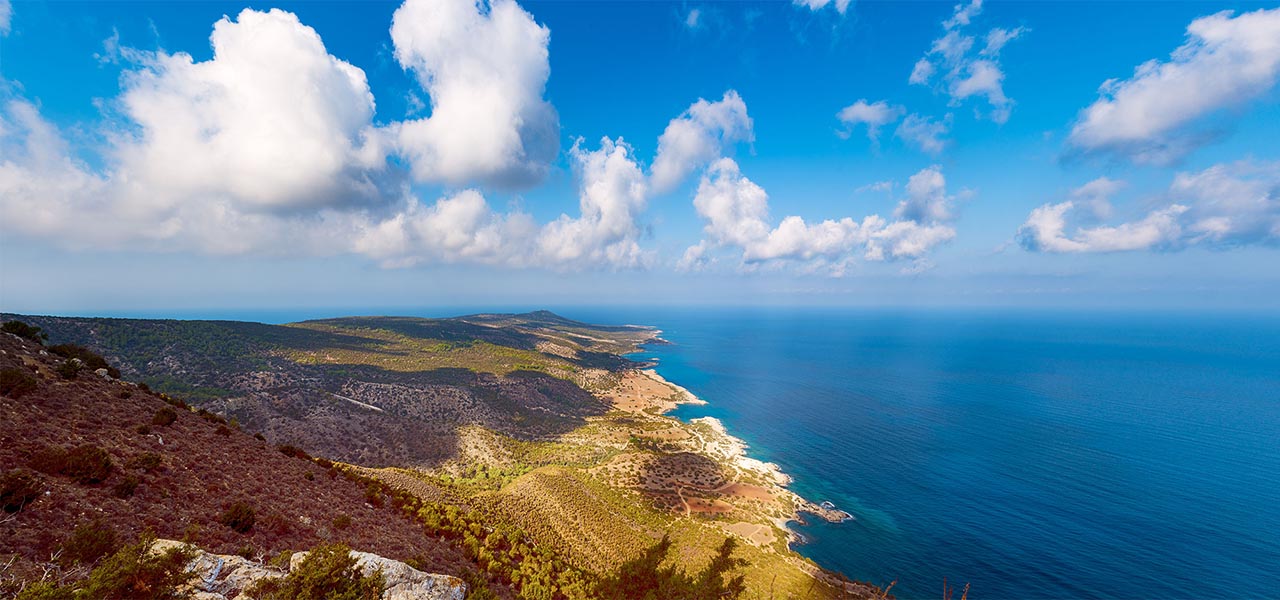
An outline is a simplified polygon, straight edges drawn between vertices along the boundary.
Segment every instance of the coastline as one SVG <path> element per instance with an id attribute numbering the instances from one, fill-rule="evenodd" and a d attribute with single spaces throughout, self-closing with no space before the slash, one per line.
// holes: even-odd
<path id="1" fill-rule="evenodd" d="M 684 421 L 668 414 L 681 404 L 704 405 L 710 404 L 679 384 L 664 378 L 656 369 L 657 361 L 646 361 L 646 366 L 635 370 L 638 374 L 657 384 L 673 389 L 681 399 L 658 403 L 657 414 L 662 417 L 696 429 L 694 434 L 701 443 L 701 451 L 717 461 L 732 468 L 735 480 L 744 479 L 760 482 L 771 492 L 785 501 L 791 508 L 787 514 L 772 516 L 768 520 L 787 540 L 788 547 L 806 542 L 805 538 L 789 526 L 792 522 L 805 523 L 805 513 L 833 523 L 842 523 L 856 518 L 827 501 L 819 503 L 805 498 L 787 487 L 795 481 L 775 463 L 761 460 L 748 455 L 749 445 L 743 440 L 731 434 L 720 419 L 711 416 L 697 417 Z M 665 346 L 674 343 L 658 337 L 659 330 L 654 329 L 654 339 Z"/>

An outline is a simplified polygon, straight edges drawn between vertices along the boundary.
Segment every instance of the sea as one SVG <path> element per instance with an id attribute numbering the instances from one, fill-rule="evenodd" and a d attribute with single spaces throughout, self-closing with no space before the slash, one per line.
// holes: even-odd
<path id="1" fill-rule="evenodd" d="M 795 479 L 791 489 L 812 501 L 831 501 L 856 517 L 838 525 L 812 518 L 793 528 L 808 541 L 795 549 L 819 564 L 860 580 L 888 586 L 900 598 L 943 598 L 944 581 L 958 599 L 965 583 L 971 599 L 1108 598 L 1280 598 L 1280 315 L 1238 315 L 973 311 L 829 311 L 823 310 L 658 311 L 625 319 L 658 326 L 672 345 L 651 346 L 638 356 L 655 360 L 657 372 L 708 402 L 682 406 L 672 414 L 682 420 L 712 415 L 748 444 L 750 456 L 775 463 Z"/>
<path id="2" fill-rule="evenodd" d="M 796 551 L 851 578 L 886 586 L 899 598 L 943 599 L 943 584 L 954 588 L 954 600 L 968 583 L 970 599 L 1129 598 L 1280 598 L 1280 314 L 1237 314 L 999 310 L 570 308 L 556 310 L 567 317 L 604 324 L 656 325 L 670 345 L 649 345 L 633 357 L 655 361 L 657 372 L 708 402 L 681 406 L 672 414 L 681 419 L 713 416 L 749 445 L 749 456 L 778 464 L 793 479 L 792 490 L 815 502 L 830 501 L 855 517 L 838 525 L 812 518 L 792 526 L 806 541 Z M 340 314 L 248 313 L 168 316 L 232 318 L 279 322 Z M 465 309 L 400 310 L 425 317 L 467 313 Z"/>

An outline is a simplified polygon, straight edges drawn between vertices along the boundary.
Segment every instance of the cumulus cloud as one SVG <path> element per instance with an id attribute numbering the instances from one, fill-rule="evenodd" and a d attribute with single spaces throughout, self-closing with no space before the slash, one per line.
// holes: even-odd
<path id="1" fill-rule="evenodd" d="M 670 121 L 658 141 L 658 150 L 651 167 L 651 185 L 656 194 L 666 193 L 678 187 L 689 175 L 724 155 L 727 149 L 739 142 L 751 142 L 753 138 L 753 123 L 747 112 L 746 104 L 736 91 L 728 90 L 720 101 L 711 102 L 700 98 L 683 113 Z"/>
<path id="2" fill-rule="evenodd" d="M 1215 137 L 1214 132 L 1192 127 L 1223 108 L 1240 106 L 1272 89 L 1280 76 L 1280 12 L 1279 8 L 1235 15 L 1227 11 L 1193 20 L 1187 29 L 1187 41 L 1172 52 L 1169 61 L 1151 60 L 1138 66 L 1131 78 L 1124 80 L 1109 79 L 1102 84 L 1099 99 L 1082 111 L 1070 134 L 1069 143 L 1079 151 L 1117 154 L 1140 163 L 1168 164 Z"/>
<path id="3" fill-rule="evenodd" d="M 973 0 L 968 3 L 955 6 L 952 16 L 943 22 L 944 34 L 933 41 L 928 52 L 915 63 L 908 82 L 917 85 L 931 85 L 937 73 L 941 73 L 940 80 L 941 89 L 951 98 L 951 105 L 958 105 L 969 98 L 982 97 L 990 108 L 986 116 L 996 123 L 1007 123 L 1014 103 L 1003 91 L 1004 73 L 999 62 L 999 54 L 1005 45 L 1023 35 L 1027 30 L 1022 27 L 1011 29 L 993 28 L 986 33 L 984 46 L 975 52 L 976 38 L 965 30 L 983 10 L 982 0 Z"/>
<path id="4" fill-rule="evenodd" d="M 868 138 L 874 143 L 878 142 L 879 131 L 882 126 L 894 122 L 906 112 L 904 107 L 891 105 L 884 101 L 869 103 L 864 99 L 860 99 L 854 103 L 841 109 L 836 115 L 838 120 L 845 125 L 844 129 L 838 132 L 841 137 L 847 138 L 858 125 L 866 125 Z"/>
<path id="5" fill-rule="evenodd" d="M 550 73 L 548 45 L 551 33 L 513 0 L 480 1 L 472 0 L 407 0 L 395 13 L 390 33 L 398 62 L 413 73 L 430 98 L 431 113 L 428 117 L 396 123 L 389 128 L 399 153 L 408 160 L 415 180 L 455 184 L 488 183 L 511 187 L 540 181 L 559 151 L 559 124 L 556 110 L 542 97 Z"/>
<path id="6" fill-rule="evenodd" d="M 648 183 L 640 167 L 634 159 L 632 149 L 620 139 L 616 141 L 604 138 L 596 151 L 585 150 L 580 139 L 570 151 L 579 179 L 580 216 L 575 218 L 564 215 L 544 227 L 538 241 L 538 253 L 553 264 L 582 263 L 603 264 L 618 267 L 640 267 L 645 265 L 647 257 L 638 244 L 641 231 L 637 224 L 637 217 L 645 209 L 648 193 Z"/>
<path id="7" fill-rule="evenodd" d="M 1035 208 L 1018 232 L 1017 239 L 1027 250 L 1057 253 L 1110 252 L 1140 250 L 1176 250 L 1192 246 L 1220 248 L 1248 245 L 1280 245 L 1280 163 L 1243 162 L 1216 165 L 1199 172 L 1177 174 L 1169 188 L 1162 196 L 1162 202 L 1140 219 L 1115 225 L 1082 226 L 1072 223 L 1098 214 L 1084 202 L 1100 196 L 1104 198 L 1119 189 L 1119 183 L 1103 178 L 1076 189 L 1067 201 Z"/>
<path id="8" fill-rule="evenodd" d="M 329 205 L 357 200 L 374 202 L 378 196 L 374 175 L 386 165 L 371 122 L 375 104 L 363 71 L 328 54 L 318 34 L 292 14 L 278 10 L 263 12 L 244 10 L 235 21 L 225 17 L 216 23 L 210 39 L 215 53 L 209 61 L 195 62 L 188 53 L 135 55 L 145 60 L 140 69 L 126 74 L 120 106 L 137 135 L 121 134 L 115 147 L 121 185 L 138 190 L 127 199 L 159 210 L 194 201 L 224 201 L 246 210 L 281 210 Z"/>
<path id="9" fill-rule="evenodd" d="M 211 38 L 214 56 L 199 63 L 186 54 L 124 52 L 136 65 L 122 77 L 123 94 L 112 104 L 125 121 L 103 132 L 109 141 L 96 168 L 79 161 L 56 127 L 41 118 L 37 105 L 18 97 L 8 97 L 1 112 L 0 144 L 5 147 L 0 175 L 0 195 L 7 230 L 56 237 L 70 244 L 119 244 L 130 241 L 217 253 L 250 251 L 268 246 L 324 247 L 325 242 L 308 234 L 311 227 L 332 221 L 337 211 L 378 205 L 394 185 L 372 127 L 373 101 L 362 71 L 328 54 L 318 35 L 289 12 L 245 10 L 234 20 L 225 17 L 216 24 Z M 299 95 L 297 89 L 316 91 Z"/>
<path id="10" fill-rule="evenodd" d="M 895 132 L 896 137 L 924 152 L 936 155 L 944 150 L 948 142 L 945 137 L 950 127 L 950 114 L 945 120 L 936 120 L 926 116 L 910 114 L 899 125 Z"/>
<path id="11" fill-rule="evenodd" d="M 953 238 L 951 198 L 945 194 L 945 182 L 937 167 L 931 167 L 913 176 L 908 186 L 908 197 L 898 206 L 893 222 L 875 214 L 858 221 L 848 217 L 811 223 L 798 216 L 786 216 L 774 227 L 769 217 L 768 196 L 764 189 L 743 175 L 735 161 L 725 158 L 711 165 L 701 179 L 694 202 L 697 211 L 704 221 L 706 238 L 686 251 L 678 267 L 697 270 L 714 260 L 713 250 L 727 248 L 740 252 L 740 262 L 747 268 L 773 262 L 789 262 L 839 275 L 857 258 L 870 261 L 923 259 L 932 248 Z"/>
<path id="12" fill-rule="evenodd" d="M 793 0 L 794 5 L 803 7 L 813 11 L 818 11 L 823 9 L 829 5 L 833 6 L 838 13 L 842 15 L 847 11 L 848 7 L 852 2 L 852 0 Z"/>

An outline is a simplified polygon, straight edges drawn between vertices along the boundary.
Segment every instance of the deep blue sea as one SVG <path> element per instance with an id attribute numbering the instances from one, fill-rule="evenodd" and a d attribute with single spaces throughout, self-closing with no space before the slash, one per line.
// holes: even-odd
<path id="1" fill-rule="evenodd" d="M 750 445 L 751 456 L 779 464 L 794 479 L 793 490 L 815 501 L 830 500 L 857 517 L 843 524 L 814 523 L 796 528 L 810 541 L 797 549 L 822 565 L 857 579 L 893 586 L 898 598 L 940 598 L 944 578 L 957 588 L 970 582 L 974 600 L 1093 598 L 1280 598 L 1280 315 L 1231 315 L 994 311 L 563 309 L 565 316 L 593 322 L 655 324 L 674 345 L 649 347 L 641 356 L 655 358 L 661 374 L 710 402 L 678 408 L 677 417 L 715 416 Z M 390 314 L 379 310 L 152 315 L 185 318 L 235 318 L 277 322 L 343 314 Z M 423 316 L 450 316 L 467 310 L 395 310 Z"/>
<path id="2" fill-rule="evenodd" d="M 673 344 L 641 353 L 659 361 L 658 372 L 709 402 L 706 406 L 685 405 L 674 414 L 682 419 L 713 415 L 749 444 L 752 456 L 777 463 L 795 479 L 793 490 L 815 501 L 830 500 L 857 518 L 839 525 L 822 522 L 796 528 L 810 541 L 798 551 L 855 579 L 888 584 L 900 598 L 940 598 L 944 578 L 957 588 L 969 581 L 974 599 L 1093 598 L 1280 598 L 1280 317 L 1241 316 L 963 312 L 672 311 L 626 315 L 625 321 L 655 324 Z"/>

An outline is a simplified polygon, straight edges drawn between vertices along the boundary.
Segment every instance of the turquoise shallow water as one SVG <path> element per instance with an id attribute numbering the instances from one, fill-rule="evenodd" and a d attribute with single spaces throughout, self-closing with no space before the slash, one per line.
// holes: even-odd
<path id="1" fill-rule="evenodd" d="M 855 521 L 837 525 L 818 522 L 796 528 L 809 540 L 799 551 L 854 578 L 895 585 L 899 598 L 939 598 L 944 577 L 953 584 L 972 583 L 973 598 L 1280 598 L 1280 318 L 1190 315 L 783 312 L 689 311 L 580 315 L 597 320 L 654 323 L 676 345 L 651 347 L 641 354 L 659 360 L 658 372 L 710 402 L 678 408 L 677 417 L 715 416 L 750 445 L 752 456 L 777 463 L 795 478 L 794 490 L 815 501 L 830 500 L 857 516 Z"/>

